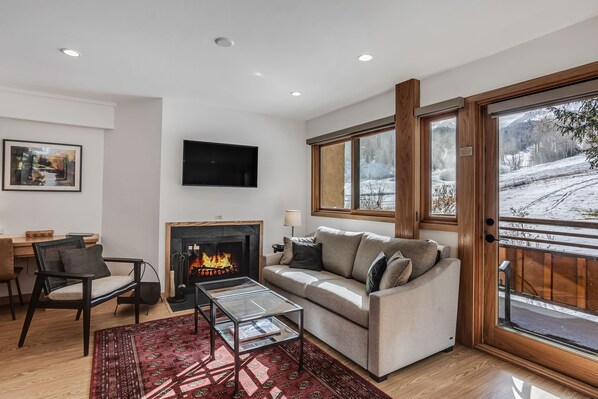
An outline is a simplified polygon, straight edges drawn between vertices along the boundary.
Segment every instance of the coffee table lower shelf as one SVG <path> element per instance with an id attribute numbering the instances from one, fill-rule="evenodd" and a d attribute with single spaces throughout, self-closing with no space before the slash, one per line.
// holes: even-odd
<path id="1" fill-rule="evenodd" d="M 269 317 L 268 319 L 277 327 L 280 329 L 280 333 L 260 338 L 249 339 L 239 343 L 239 354 L 243 354 L 255 350 L 265 348 L 269 346 L 276 345 L 289 341 L 300 339 L 299 333 L 275 317 Z M 215 330 L 231 350 L 234 350 L 234 323 L 231 321 L 216 323 Z"/>

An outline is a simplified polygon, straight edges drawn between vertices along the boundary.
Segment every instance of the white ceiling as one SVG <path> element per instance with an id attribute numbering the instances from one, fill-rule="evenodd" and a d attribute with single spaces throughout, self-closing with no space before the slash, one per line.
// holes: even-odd
<path id="1" fill-rule="evenodd" d="M 470 62 L 598 15 L 598 0 L 588 0 L 236 0 L 0 0 L 0 86 L 115 101 L 134 96 L 192 98 L 215 105 L 303 120 L 307 120 L 389 90 L 398 82 L 414 77 L 421 78 Z M 218 36 L 228 36 L 236 42 L 233 48 L 219 48 L 212 41 Z M 58 50 L 63 47 L 73 48 L 84 54 L 78 58 L 65 57 Z M 364 53 L 373 54 L 374 60 L 367 63 L 357 62 L 357 56 Z M 289 93 L 295 90 L 303 92 L 302 97 L 292 97 Z"/>

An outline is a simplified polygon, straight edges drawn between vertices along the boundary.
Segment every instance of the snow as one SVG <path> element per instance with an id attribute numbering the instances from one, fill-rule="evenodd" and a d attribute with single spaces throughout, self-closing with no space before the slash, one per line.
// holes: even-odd
<path id="1" fill-rule="evenodd" d="M 549 163 L 533 166 L 506 173 L 500 174 L 500 216 L 518 216 L 511 213 L 510 208 L 525 210 L 529 214 L 525 217 L 534 218 L 565 220 L 584 220 L 593 219 L 586 214 L 589 209 L 598 209 L 598 170 L 591 169 L 584 154 L 574 156 Z"/>
<path id="2" fill-rule="evenodd" d="M 598 210 L 598 170 L 591 169 L 584 154 L 581 154 L 553 162 L 520 169 L 500 175 L 500 216 L 533 218 L 559 220 L 575 220 L 591 222 L 598 222 L 598 218 L 588 215 L 589 210 Z M 594 235 L 598 237 L 595 226 L 588 226 L 588 228 L 578 228 L 501 222 L 501 226 L 523 227 L 530 230 L 551 230 L 554 234 L 524 233 L 502 230 L 500 236 L 524 234 L 524 237 L 572 243 L 568 246 L 543 243 L 534 243 L 522 240 L 510 240 L 510 244 L 542 248 L 560 252 L 573 253 L 598 258 L 598 250 L 580 247 L 575 244 L 598 246 L 598 238 L 589 238 L 560 236 L 559 232 Z M 518 214 L 511 211 L 513 209 L 523 212 Z"/>

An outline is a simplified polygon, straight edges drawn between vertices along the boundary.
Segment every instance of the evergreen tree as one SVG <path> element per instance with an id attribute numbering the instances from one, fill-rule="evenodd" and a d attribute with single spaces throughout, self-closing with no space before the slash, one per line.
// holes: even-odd
<path id="1" fill-rule="evenodd" d="M 586 158 L 590 164 L 591 168 L 598 168 L 598 98 L 594 98 L 582 101 L 580 107 L 576 110 L 571 110 L 564 107 L 552 107 L 551 110 L 555 116 L 555 125 L 562 135 L 569 135 L 575 139 L 585 147 L 582 151 L 586 154 Z"/>

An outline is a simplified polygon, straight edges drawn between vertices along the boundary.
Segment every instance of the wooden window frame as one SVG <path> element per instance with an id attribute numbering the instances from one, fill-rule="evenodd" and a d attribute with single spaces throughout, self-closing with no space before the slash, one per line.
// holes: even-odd
<path id="1" fill-rule="evenodd" d="M 454 110 L 420 117 L 421 145 L 421 172 L 420 177 L 421 197 L 421 201 L 420 205 L 421 213 L 420 227 L 428 229 L 451 231 L 457 231 L 458 223 L 458 197 L 456 192 L 455 196 L 456 206 L 455 215 L 436 215 L 431 214 L 431 183 L 431 131 L 430 127 L 432 122 L 439 120 L 446 119 L 454 116 L 456 123 L 455 140 L 456 146 L 455 173 L 457 173 L 459 161 L 459 156 L 458 152 L 459 146 L 459 110 Z M 458 187 L 458 179 L 456 176 L 456 184 Z"/>
<path id="2" fill-rule="evenodd" d="M 359 147 L 355 144 L 362 138 L 390 131 L 394 131 L 396 143 L 396 132 L 395 128 L 386 126 L 381 128 L 340 139 L 324 143 L 312 144 L 312 216 L 355 219 L 394 223 L 395 219 L 395 210 L 390 211 L 380 210 L 364 210 L 358 208 L 359 188 L 359 184 L 355 184 L 359 179 Z M 327 208 L 321 206 L 321 187 L 322 183 L 321 174 L 321 148 L 347 142 L 351 142 L 351 204 L 350 208 Z"/>

